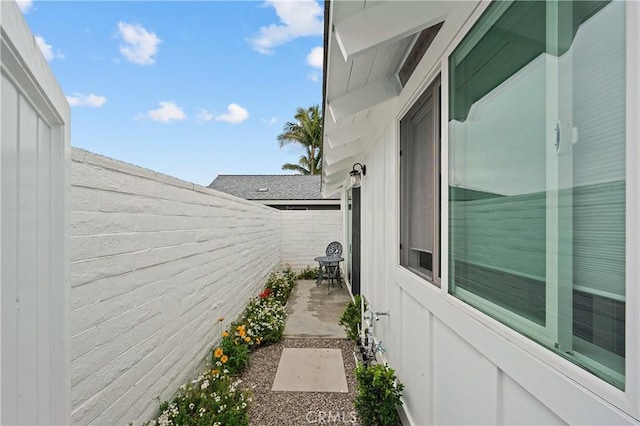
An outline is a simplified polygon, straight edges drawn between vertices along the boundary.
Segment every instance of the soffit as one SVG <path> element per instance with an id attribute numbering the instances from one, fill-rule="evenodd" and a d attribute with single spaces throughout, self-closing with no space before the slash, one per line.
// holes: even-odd
<path id="1" fill-rule="evenodd" d="M 325 66 L 325 121 L 324 128 L 322 193 L 327 194 L 332 193 L 343 185 L 353 164 L 362 161 L 373 141 L 371 137 L 375 132 L 375 124 L 372 119 L 372 109 L 394 99 L 402 91 L 402 86 L 396 74 L 420 32 L 424 29 L 444 20 L 450 7 L 447 1 L 388 1 L 361 1 L 339 0 L 329 2 L 324 6 L 330 8 L 327 31 L 327 62 Z"/>

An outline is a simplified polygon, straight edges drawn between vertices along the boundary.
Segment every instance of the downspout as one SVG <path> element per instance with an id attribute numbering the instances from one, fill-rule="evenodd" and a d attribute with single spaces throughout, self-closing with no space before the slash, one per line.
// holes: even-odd
<path id="1" fill-rule="evenodd" d="M 322 101 L 322 127 L 323 131 L 322 138 L 322 165 L 324 166 L 325 162 L 324 155 L 326 151 L 324 148 L 324 134 L 326 115 L 327 115 L 324 109 L 326 105 L 327 87 L 328 56 L 328 48 L 330 33 L 331 35 L 329 22 L 330 18 L 330 14 L 331 0 L 325 0 L 324 5 L 324 31 L 323 54 L 323 70 Z M 322 174 L 321 172 L 321 193 L 324 184 Z"/>

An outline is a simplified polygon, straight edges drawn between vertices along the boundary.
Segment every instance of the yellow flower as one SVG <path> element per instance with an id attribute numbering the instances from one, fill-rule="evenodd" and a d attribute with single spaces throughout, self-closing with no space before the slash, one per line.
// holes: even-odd
<path id="1" fill-rule="evenodd" d="M 227 362 L 228 358 L 227 355 L 224 355 L 221 357 L 221 361 L 223 364 Z"/>
<path id="2" fill-rule="evenodd" d="M 240 329 L 242 330 L 239 330 L 239 334 L 241 338 L 242 337 L 244 338 L 246 334 L 245 330 L 244 329 Z"/>
<path id="3" fill-rule="evenodd" d="M 223 356 L 223 350 L 220 348 L 216 348 L 216 350 L 214 352 L 214 357 L 217 358 L 221 358 L 219 357 Z"/>
<path id="4" fill-rule="evenodd" d="M 212 375 L 217 375 L 221 372 L 220 371 L 216 369 L 212 369 L 214 370 L 211 370 Z"/>
<path id="5" fill-rule="evenodd" d="M 259 345 L 261 341 L 261 340 L 258 336 L 256 339 L 256 343 Z"/>
<path id="6" fill-rule="evenodd" d="M 217 321 L 220 322 L 224 321 L 224 317 L 219 317 Z"/>
<path id="7" fill-rule="evenodd" d="M 225 330 L 222 334 L 223 337 L 227 337 L 228 335 L 228 334 Z"/>
<path id="8" fill-rule="evenodd" d="M 249 343 L 251 340 L 252 339 L 248 336 L 244 338 L 245 342 Z"/>
<path id="9" fill-rule="evenodd" d="M 237 325 L 237 331 L 240 332 L 244 330 L 244 326 L 243 325 L 239 325 L 238 327 Z"/>

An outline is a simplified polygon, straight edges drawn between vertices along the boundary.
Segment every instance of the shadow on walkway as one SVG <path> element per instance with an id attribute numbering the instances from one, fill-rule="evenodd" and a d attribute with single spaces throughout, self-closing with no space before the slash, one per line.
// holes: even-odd
<path id="1" fill-rule="evenodd" d="M 351 301 L 349 292 L 344 283 L 341 287 L 337 284 L 329 289 L 329 294 L 327 294 L 327 280 L 317 286 L 315 280 L 299 280 L 290 296 L 287 306 L 287 318 L 283 337 L 290 338 L 331 338 L 346 339 L 345 331 L 338 323 L 347 303 Z"/>

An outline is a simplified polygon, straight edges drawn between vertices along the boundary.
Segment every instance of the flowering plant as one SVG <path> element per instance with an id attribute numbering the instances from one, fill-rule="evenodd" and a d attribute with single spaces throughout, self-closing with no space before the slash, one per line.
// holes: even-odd
<path id="1" fill-rule="evenodd" d="M 245 329 L 243 329 L 246 336 L 257 341 L 259 345 L 269 345 L 279 341 L 284 330 L 286 313 L 283 304 L 271 296 L 263 299 L 259 298 L 253 298 L 249 303 L 247 307 L 244 321 L 243 321 Z"/>
<path id="2" fill-rule="evenodd" d="M 292 270 L 290 265 L 286 265 L 280 269 L 271 273 L 268 278 L 265 290 L 269 290 L 269 292 L 273 297 L 284 305 L 287 301 L 297 279 L 296 273 Z"/>
<path id="3" fill-rule="evenodd" d="M 160 407 L 161 414 L 158 418 L 144 424 L 149 426 L 180 425 L 195 425 L 199 426 L 210 425 L 236 425 L 240 426 L 249 425 L 248 410 L 251 397 L 249 392 L 238 389 L 241 380 L 235 380 L 227 374 L 226 370 L 212 369 L 199 375 L 198 378 L 185 385 L 181 386 L 177 394 L 171 403 L 167 402 L 162 403 Z"/>
<path id="4" fill-rule="evenodd" d="M 221 340 L 219 346 L 215 348 L 212 354 L 212 364 L 218 368 L 225 368 L 233 375 L 241 373 L 248 365 L 250 353 L 248 344 L 254 344 L 255 342 L 247 336 L 244 338 L 239 337 L 237 330 L 233 335 L 225 331 Z"/>
<path id="5" fill-rule="evenodd" d="M 264 299 L 270 296 L 271 294 L 271 289 L 266 287 L 262 293 L 260 293 L 259 297 L 262 299 Z"/>
<path id="6" fill-rule="evenodd" d="M 230 329 L 222 332 L 222 339 L 212 352 L 210 369 L 188 384 L 182 386 L 172 402 L 163 402 L 160 406 L 160 417 L 143 425 L 211 425 L 216 426 L 226 425 L 243 426 L 249 424 L 248 413 L 249 393 L 238 390 L 239 380 L 233 381 L 232 376 L 238 374 L 248 366 L 251 348 L 272 344 L 280 340 L 285 326 L 285 305 L 296 280 L 296 276 L 289 265 L 270 275 L 264 290 L 258 296 L 251 299 L 241 320 L 232 325 Z M 221 328 L 224 317 L 219 317 L 216 322 Z"/>

